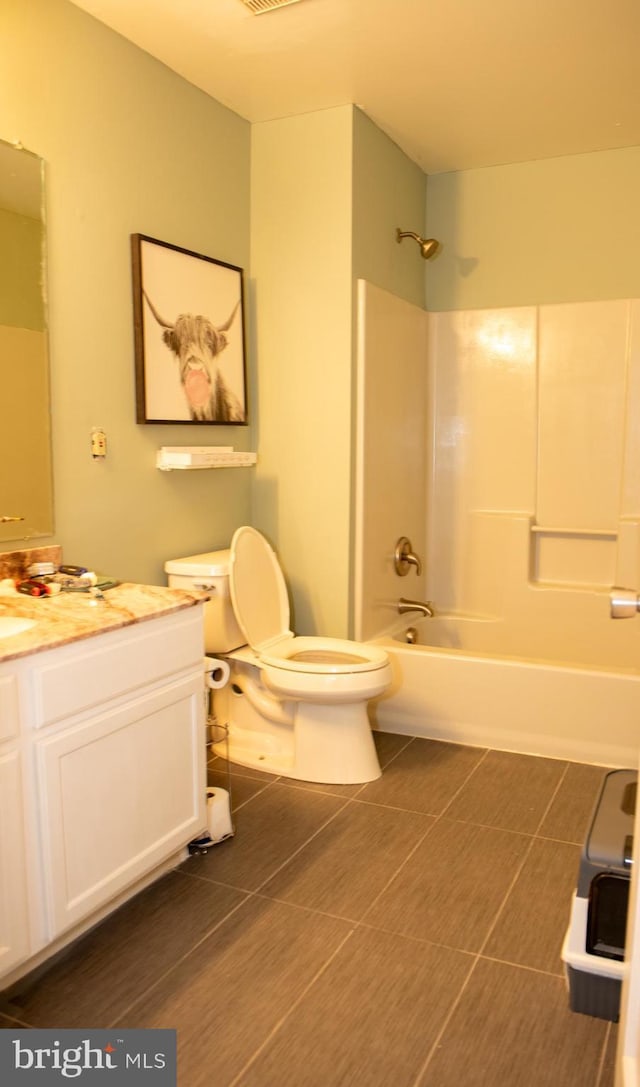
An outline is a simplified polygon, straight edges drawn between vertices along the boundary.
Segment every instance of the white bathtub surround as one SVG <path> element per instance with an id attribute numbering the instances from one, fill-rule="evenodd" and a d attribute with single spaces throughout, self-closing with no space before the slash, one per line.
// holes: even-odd
<path id="1" fill-rule="evenodd" d="M 377 705 L 377 718 L 386 729 L 615 765 L 635 765 L 640 702 L 640 617 L 623 623 L 610 619 L 609 596 L 612 585 L 640 589 L 640 301 L 635 299 L 428 314 L 428 348 L 423 356 L 418 332 L 411 341 L 398 331 L 404 324 L 426 329 L 427 315 L 367 285 L 361 286 L 359 499 L 356 561 L 355 628 L 371 639 L 417 624 L 431 649 L 412 649 L 385 639 L 381 644 L 392 647 L 399 687 Z M 424 577 L 400 579 L 391 573 L 394 543 L 399 534 L 409 534 L 423 561 Z M 397 602 L 401 596 L 433 601 L 438 619 L 417 623 L 397 619 Z M 403 449 L 408 433 L 412 441 L 421 433 L 427 476 L 423 485 L 419 453 L 413 478 Z M 413 401 L 388 393 L 381 375 L 393 358 L 393 387 L 413 390 Z M 386 474 L 378 464 L 387 451 L 392 467 Z M 423 518 L 424 537 L 412 526 L 418 514 Z M 396 335 L 402 350 L 392 350 Z"/>
<path id="2" fill-rule="evenodd" d="M 549 637 L 547 605 L 540 607 L 541 589 L 575 608 L 579 597 L 608 592 L 613 584 L 640 588 L 640 421 L 634 407 L 640 398 L 640 300 L 630 300 L 430 314 L 362 281 L 359 285 L 358 426 L 354 629 L 365 638 L 394 626 L 396 601 L 402 594 L 432 599 L 440 612 L 520 617 L 521 624 L 538 624 L 537 637 Z M 409 535 L 423 562 L 424 578 L 398 579 L 393 570 L 393 549 L 398 535 Z M 565 660 L 583 659 L 571 639 L 560 652 Z M 588 632 L 594 655 L 603 631 Z M 601 619 L 609 620 L 602 596 Z M 620 644 L 630 637 L 630 623 Z"/>
<path id="3" fill-rule="evenodd" d="M 571 589 L 573 607 L 578 596 L 606 590 L 613 584 L 640 585 L 640 429 L 635 408 L 640 392 L 640 301 L 624 300 L 430 315 L 429 360 L 434 441 L 428 510 L 427 591 L 445 612 L 503 615 L 519 611 L 522 622 L 544 624 L 548 616 L 532 593 L 520 593 L 521 576 L 505 584 L 505 565 L 519 565 L 530 587 L 565 594 Z M 565 660 L 584 660 L 569 639 L 561 652 Z M 596 623 L 589 632 L 594 647 L 606 636 Z M 519 528 L 528 517 L 530 526 L 525 534 Z M 601 621 L 609 621 L 605 607 Z"/>
<path id="4" fill-rule="evenodd" d="M 362 280 L 358 281 L 358 327 L 356 497 L 354 566 L 354 635 L 357 640 L 372 637 L 395 622 L 397 615 L 397 599 L 403 595 L 424 600 L 425 572 L 418 576 L 414 570 L 404 579 L 396 576 L 393 560 L 396 540 L 402 535 L 410 538 L 416 553 L 424 560 L 426 552 L 425 500 L 427 483 L 427 314 L 424 310 Z"/>
<path id="5" fill-rule="evenodd" d="M 394 678 L 390 691 L 371 708 L 375 723 L 381 730 L 515 752 L 607 765 L 634 768 L 638 763 L 638 740 L 640 716 L 640 676 L 637 671 L 598 668 L 549 659 L 528 659 L 496 650 L 506 631 L 501 621 L 445 616 L 412 623 L 421 644 L 409 645 L 404 642 L 405 623 L 395 637 L 388 636 L 373 640 L 389 654 Z"/>

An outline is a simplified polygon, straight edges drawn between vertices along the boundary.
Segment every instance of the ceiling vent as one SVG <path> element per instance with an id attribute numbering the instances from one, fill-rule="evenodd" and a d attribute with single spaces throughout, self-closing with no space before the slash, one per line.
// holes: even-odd
<path id="1" fill-rule="evenodd" d="M 258 14 L 265 13 L 295 3 L 301 2 L 301 0 L 240 0 L 245 7 L 254 14 Z"/>

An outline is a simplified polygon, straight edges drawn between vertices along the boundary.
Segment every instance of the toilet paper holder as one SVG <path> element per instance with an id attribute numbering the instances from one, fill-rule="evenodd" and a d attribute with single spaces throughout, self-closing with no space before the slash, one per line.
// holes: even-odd
<path id="1" fill-rule="evenodd" d="M 189 853 L 206 853 L 210 847 L 234 836 L 235 832 L 231 816 L 230 789 L 230 776 L 227 762 L 227 774 L 229 789 L 214 787 L 206 787 L 206 797 L 207 831 L 188 844 Z M 205 683 L 205 689 L 217 690 L 227 685 L 230 675 L 230 667 L 226 660 L 206 655 L 203 660 Z M 207 725 L 212 728 L 215 718 L 207 714 Z"/>
<path id="2" fill-rule="evenodd" d="M 214 690 L 222 688 L 228 683 L 230 675 L 230 667 L 227 661 L 222 659 L 205 656 L 204 661 L 205 681 L 208 688 Z"/>

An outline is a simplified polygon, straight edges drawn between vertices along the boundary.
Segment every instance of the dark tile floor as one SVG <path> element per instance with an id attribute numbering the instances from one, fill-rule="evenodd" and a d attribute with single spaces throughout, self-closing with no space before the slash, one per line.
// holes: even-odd
<path id="1" fill-rule="evenodd" d="M 616 1026 L 570 1012 L 560 956 L 584 833 L 603 771 L 593 767 L 380 733 L 375 737 L 385 773 L 367 786 L 331 787 L 306 784 L 231 767 L 236 836 L 183 863 L 70 947 L 43 976 L 25 979 L 0 1001 L 0 1026 L 170 1027 L 178 1030 L 180 1087 L 281 1087 L 477 1087 L 613 1087 Z M 228 786 L 226 763 L 214 759 L 209 768 L 211 785 Z"/>

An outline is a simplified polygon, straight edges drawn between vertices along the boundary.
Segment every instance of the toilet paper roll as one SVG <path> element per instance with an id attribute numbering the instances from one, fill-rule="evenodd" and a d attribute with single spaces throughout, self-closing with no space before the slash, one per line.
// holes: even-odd
<path id="1" fill-rule="evenodd" d="M 234 835 L 234 831 L 231 819 L 230 804 L 230 798 L 227 790 L 219 788 L 207 788 L 207 820 L 209 836 L 214 843 Z"/>
<path id="2" fill-rule="evenodd" d="M 212 689 L 218 689 L 223 687 L 227 684 L 230 674 L 230 667 L 226 661 L 208 656 L 204 658 L 205 680 L 208 687 Z"/>

